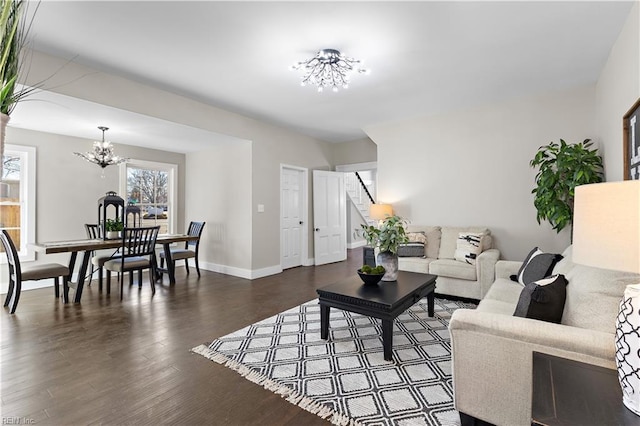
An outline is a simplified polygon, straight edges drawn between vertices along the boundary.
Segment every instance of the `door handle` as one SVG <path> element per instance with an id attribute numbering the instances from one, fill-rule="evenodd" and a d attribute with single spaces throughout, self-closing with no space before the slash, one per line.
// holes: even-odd
<path id="1" fill-rule="evenodd" d="M 320 229 L 321 228 L 315 228 L 315 230 L 317 233 Z"/>
<path id="2" fill-rule="evenodd" d="M 299 221 L 299 224 L 302 225 L 303 223 L 303 221 Z"/>

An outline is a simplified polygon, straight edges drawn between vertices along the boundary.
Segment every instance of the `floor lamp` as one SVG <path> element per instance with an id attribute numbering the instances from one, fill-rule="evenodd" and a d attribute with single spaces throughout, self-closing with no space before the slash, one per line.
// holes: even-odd
<path id="1" fill-rule="evenodd" d="M 575 188 L 575 197 L 573 227 L 573 259 L 575 263 L 606 269 L 638 273 L 638 284 L 627 286 L 620 307 L 616 323 L 616 364 L 625 406 L 640 416 L 640 357 L 638 353 L 640 349 L 640 265 L 640 181 L 636 180 L 602 183 L 579 186 Z"/>

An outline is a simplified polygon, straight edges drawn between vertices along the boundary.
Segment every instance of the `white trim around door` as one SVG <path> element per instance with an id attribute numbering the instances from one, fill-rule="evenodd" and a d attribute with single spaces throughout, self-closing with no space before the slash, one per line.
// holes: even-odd
<path id="1" fill-rule="evenodd" d="M 311 224 L 309 220 L 308 197 L 308 169 L 292 165 L 280 164 L 280 262 L 282 269 L 298 266 L 308 266 L 313 264 L 313 260 L 308 257 L 308 238 Z M 296 190 L 292 192 L 290 178 L 295 181 Z M 292 220 L 298 223 L 291 223 Z M 295 237 L 295 241 L 290 240 Z"/>

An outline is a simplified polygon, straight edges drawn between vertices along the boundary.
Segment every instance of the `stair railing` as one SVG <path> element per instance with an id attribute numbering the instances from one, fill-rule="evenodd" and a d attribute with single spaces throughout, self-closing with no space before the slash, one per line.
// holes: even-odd
<path id="1" fill-rule="evenodd" d="M 369 199 L 372 204 L 375 204 L 375 201 L 369 192 L 366 186 L 363 181 L 358 172 L 355 172 L 355 175 L 360 183 L 361 186 L 364 190 Z"/>

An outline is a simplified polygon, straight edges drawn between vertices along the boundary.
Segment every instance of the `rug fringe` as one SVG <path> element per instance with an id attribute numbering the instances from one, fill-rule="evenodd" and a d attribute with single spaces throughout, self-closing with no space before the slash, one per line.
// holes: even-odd
<path id="1" fill-rule="evenodd" d="M 266 389 L 279 395 L 291 403 L 303 409 L 324 419 L 329 420 L 332 424 L 340 426 L 362 426 L 361 423 L 354 420 L 346 416 L 323 404 L 314 401 L 310 398 L 286 386 L 281 384 L 250 368 L 215 351 L 211 350 L 208 346 L 203 344 L 191 349 L 191 352 L 201 355 L 208 359 L 231 369 L 235 371 L 247 380 L 262 386 Z"/>

